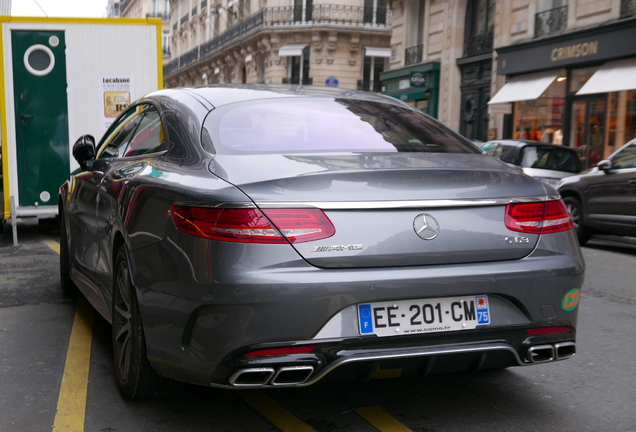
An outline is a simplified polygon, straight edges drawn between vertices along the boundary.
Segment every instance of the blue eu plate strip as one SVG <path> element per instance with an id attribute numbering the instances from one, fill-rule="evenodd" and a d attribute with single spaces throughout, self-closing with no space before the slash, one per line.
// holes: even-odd
<path id="1" fill-rule="evenodd" d="M 358 307 L 359 314 L 360 334 L 366 334 L 373 333 L 373 327 L 371 307 L 370 304 L 359 304 Z"/>

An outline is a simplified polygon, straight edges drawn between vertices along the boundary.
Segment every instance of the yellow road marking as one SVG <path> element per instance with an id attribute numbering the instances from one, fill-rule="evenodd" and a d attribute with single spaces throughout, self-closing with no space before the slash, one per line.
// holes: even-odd
<path id="1" fill-rule="evenodd" d="M 412 432 L 412 430 L 403 425 L 385 411 L 378 407 L 364 407 L 360 408 L 356 408 L 355 411 L 373 426 L 381 432 Z"/>
<path id="2" fill-rule="evenodd" d="M 53 428 L 54 432 L 83 432 L 85 418 L 92 339 L 93 309 L 84 297 L 79 296 L 76 303 L 76 311 L 67 352 L 66 359 Z M 45 244 L 59 254 L 61 246 L 57 242 L 47 239 L 41 239 Z"/>
<path id="3" fill-rule="evenodd" d="M 93 310 L 87 300 L 80 296 L 77 301 L 75 317 L 68 348 L 65 367 L 62 380 L 55 419 L 53 427 L 54 432 L 83 432 L 85 419 L 92 338 Z"/>
<path id="4" fill-rule="evenodd" d="M 276 402 L 264 393 L 257 390 L 249 390 L 247 391 L 236 391 L 237 395 L 243 399 L 247 403 L 276 426 L 283 432 L 315 432 L 314 430 L 282 407 Z"/>
<path id="5" fill-rule="evenodd" d="M 42 239 L 42 241 L 54 251 L 59 254 L 60 252 L 60 247 L 59 243 L 49 239 Z"/>

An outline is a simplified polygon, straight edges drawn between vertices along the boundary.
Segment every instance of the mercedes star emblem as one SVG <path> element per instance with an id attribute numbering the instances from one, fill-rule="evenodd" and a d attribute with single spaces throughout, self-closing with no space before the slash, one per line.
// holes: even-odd
<path id="1" fill-rule="evenodd" d="M 440 231 L 440 227 L 438 221 L 432 216 L 428 214 L 424 213 L 417 215 L 413 222 L 413 227 L 416 234 L 421 238 L 425 240 L 433 240 L 438 236 Z"/>

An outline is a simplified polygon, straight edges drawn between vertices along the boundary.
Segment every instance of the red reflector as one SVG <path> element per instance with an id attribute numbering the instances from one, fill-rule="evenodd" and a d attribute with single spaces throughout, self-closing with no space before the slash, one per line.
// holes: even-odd
<path id="1" fill-rule="evenodd" d="M 536 335 L 552 334 L 557 333 L 569 332 L 573 331 L 573 329 L 569 327 L 544 327 L 546 328 L 527 329 L 526 331 L 528 334 L 533 336 Z"/>
<path id="2" fill-rule="evenodd" d="M 327 238 L 335 234 L 335 229 L 330 221 L 321 209 L 267 209 L 262 212 L 258 209 L 215 208 L 195 207 L 172 205 L 172 217 L 176 227 L 181 231 L 204 238 L 234 242 L 255 243 L 296 243 L 305 242 Z"/>
<path id="3" fill-rule="evenodd" d="M 254 351 L 248 353 L 244 355 L 245 357 L 266 356 L 283 355 L 298 354 L 302 354 L 311 352 L 316 346 L 303 346 L 301 347 L 278 348 L 270 349 L 266 349 Z"/>
<path id="4" fill-rule="evenodd" d="M 508 229 L 514 231 L 532 234 L 544 234 L 553 233 L 570 230 L 574 227 L 572 220 L 567 209 L 562 200 L 533 203 L 524 203 L 508 204 L 506 208 L 505 220 L 505 224 Z"/>

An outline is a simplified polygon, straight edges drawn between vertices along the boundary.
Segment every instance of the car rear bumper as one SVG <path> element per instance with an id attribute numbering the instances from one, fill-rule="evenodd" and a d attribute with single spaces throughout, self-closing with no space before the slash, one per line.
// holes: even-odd
<path id="1" fill-rule="evenodd" d="M 233 266 L 226 266 L 205 278 L 194 257 L 187 262 L 181 260 L 185 255 L 173 254 L 177 262 L 169 263 L 155 260 L 157 244 L 135 253 L 135 285 L 138 291 L 149 360 L 162 376 L 197 384 L 234 387 L 251 386 L 305 386 L 328 377 L 353 376 L 362 379 L 371 377 L 379 371 L 401 369 L 400 375 L 419 375 L 429 373 L 506 367 L 566 358 L 576 350 L 562 343 L 573 343 L 578 308 L 563 309 L 562 304 L 569 292 L 580 289 L 584 279 L 584 262 L 569 234 L 565 242 L 558 235 L 551 238 L 561 246 L 538 247 L 531 256 L 518 260 L 443 266 L 329 270 L 315 268 L 300 260 L 272 253 L 272 261 L 279 260 L 287 265 L 241 266 L 235 257 L 228 257 Z M 470 330 L 385 337 L 360 336 L 355 306 L 360 303 L 412 299 L 424 299 L 467 295 L 487 295 L 491 306 L 491 324 Z M 243 357 L 246 352 L 271 347 L 285 347 L 311 344 L 316 348 L 309 353 L 270 357 Z M 566 326 L 572 331 L 552 335 L 530 336 L 525 329 L 547 326 Z M 537 355 L 529 355 L 529 349 L 538 345 Z M 165 268 L 178 270 L 167 275 Z"/>
<path id="2" fill-rule="evenodd" d="M 521 328 L 498 333 L 499 338 L 487 338 L 494 336 L 493 331 L 476 331 L 462 338 L 464 342 L 450 342 L 458 339 L 448 334 L 433 339 L 421 336 L 399 341 L 387 341 L 379 343 L 375 340 L 336 341 L 319 345 L 310 353 L 295 355 L 250 357 L 235 353 L 227 357 L 217 369 L 210 386 L 232 388 L 288 387 L 301 387 L 311 385 L 321 380 L 347 381 L 351 380 L 362 381 L 376 378 L 425 376 L 436 373 L 486 370 L 543 363 L 567 359 L 575 355 L 576 350 L 574 329 L 549 336 L 531 337 Z M 270 350 L 274 345 L 268 344 Z"/>

